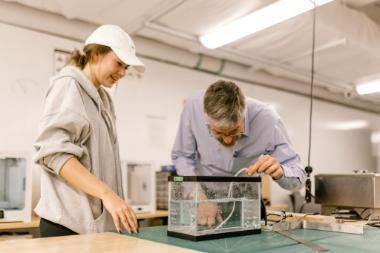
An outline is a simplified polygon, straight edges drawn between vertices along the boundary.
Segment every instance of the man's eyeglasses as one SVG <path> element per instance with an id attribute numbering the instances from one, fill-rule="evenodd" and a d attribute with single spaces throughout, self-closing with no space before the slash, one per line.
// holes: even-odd
<path id="1" fill-rule="evenodd" d="M 227 132 L 221 131 L 209 125 L 207 125 L 210 133 L 211 134 L 216 137 L 218 138 L 219 137 L 240 137 L 242 134 L 241 130 L 241 126 L 240 125 L 236 127 L 237 128 L 231 130 Z"/>

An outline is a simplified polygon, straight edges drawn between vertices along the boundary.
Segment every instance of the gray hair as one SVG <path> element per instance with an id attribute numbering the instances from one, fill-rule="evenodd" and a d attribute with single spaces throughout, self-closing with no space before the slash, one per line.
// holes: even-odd
<path id="1" fill-rule="evenodd" d="M 245 108 L 245 98 L 241 90 L 234 82 L 222 80 L 219 80 L 208 87 L 208 88 L 204 96 L 204 110 L 208 117 L 219 127 L 223 127 L 227 128 L 235 126 L 242 120 Z"/>

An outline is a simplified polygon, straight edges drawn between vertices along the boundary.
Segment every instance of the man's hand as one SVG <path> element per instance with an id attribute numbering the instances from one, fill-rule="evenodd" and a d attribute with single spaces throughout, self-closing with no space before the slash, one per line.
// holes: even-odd
<path id="1" fill-rule="evenodd" d="M 218 206 L 214 203 L 200 203 L 198 209 L 198 219 L 197 221 L 199 225 L 208 225 L 209 227 L 215 224 L 216 222 L 221 223 L 223 220 L 220 214 L 220 212 Z"/>
<path id="2" fill-rule="evenodd" d="M 208 225 L 209 227 L 215 224 L 215 222 L 221 223 L 223 220 L 220 213 L 218 206 L 214 203 L 200 203 L 198 207 L 198 214 L 197 223 L 200 225 Z M 200 192 L 200 200 L 207 200 L 207 196 L 204 192 Z"/>
<path id="3" fill-rule="evenodd" d="M 283 177 L 284 173 L 282 166 L 281 166 L 275 158 L 269 155 L 261 155 L 257 161 L 256 162 L 256 163 L 248 167 L 247 172 L 248 176 L 252 176 L 255 173 L 262 173 L 262 172 L 269 175 L 274 179 L 279 179 Z"/>

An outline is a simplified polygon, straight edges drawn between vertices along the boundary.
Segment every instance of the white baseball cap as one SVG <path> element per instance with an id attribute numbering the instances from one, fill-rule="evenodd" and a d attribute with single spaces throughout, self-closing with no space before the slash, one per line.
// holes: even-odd
<path id="1" fill-rule="evenodd" d="M 123 29 L 116 25 L 107 24 L 99 27 L 85 40 L 85 45 L 91 44 L 95 44 L 102 45 L 110 47 L 117 56 L 122 61 L 126 64 L 134 67 L 139 73 L 143 73 L 145 70 L 145 66 L 137 57 L 134 43 L 130 37 Z"/>

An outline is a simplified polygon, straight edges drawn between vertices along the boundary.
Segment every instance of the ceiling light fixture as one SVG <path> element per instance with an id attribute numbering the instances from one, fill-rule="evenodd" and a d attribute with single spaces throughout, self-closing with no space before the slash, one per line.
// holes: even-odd
<path id="1" fill-rule="evenodd" d="M 380 92 L 380 79 L 376 79 L 378 80 L 373 80 L 369 82 L 360 84 L 359 83 L 356 87 L 356 92 L 360 95 L 364 95 L 373 93 Z"/>
<path id="2" fill-rule="evenodd" d="M 314 8 L 314 5 L 311 0 L 280 0 L 248 15 L 240 18 L 230 23 L 215 29 L 209 33 L 200 37 L 201 44 L 210 49 L 214 49 L 262 30 L 288 19 L 310 10 Z M 315 5 L 321 6 L 334 0 L 315 0 Z"/>
<path id="3" fill-rule="evenodd" d="M 374 131 L 376 132 L 372 132 L 371 135 L 371 143 L 375 144 L 380 143 L 380 131 Z"/>
<path id="4" fill-rule="evenodd" d="M 325 124 L 326 129 L 343 130 L 350 130 L 366 128 L 370 125 L 369 124 L 367 121 L 363 120 L 352 120 L 354 121 L 338 122 L 333 122 Z"/>

